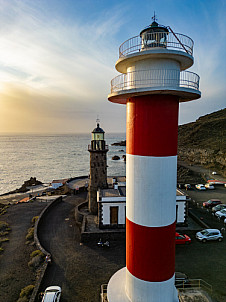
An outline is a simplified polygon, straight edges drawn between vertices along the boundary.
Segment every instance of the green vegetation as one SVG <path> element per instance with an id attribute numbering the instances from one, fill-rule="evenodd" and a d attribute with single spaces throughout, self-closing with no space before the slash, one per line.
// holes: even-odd
<path id="1" fill-rule="evenodd" d="M 30 261 L 28 262 L 28 266 L 31 268 L 36 269 L 43 263 L 45 259 L 45 255 L 39 250 L 37 250 L 33 251 L 30 255 Z"/>
<path id="2" fill-rule="evenodd" d="M 9 234 L 10 229 L 8 223 L 4 221 L 0 221 L 0 253 L 3 252 L 4 249 L 1 246 L 2 243 L 4 242 L 8 242 L 9 240 L 9 238 L 5 237 L 5 236 Z"/>
<path id="3" fill-rule="evenodd" d="M 43 256 L 41 257 L 45 257 L 45 256 L 40 250 L 36 250 L 34 251 L 30 254 L 30 258 L 32 258 L 38 255 Z"/>
<path id="4" fill-rule="evenodd" d="M 26 236 L 26 240 L 28 241 L 32 241 L 34 237 L 34 227 L 31 228 L 30 227 Z"/>
<path id="5" fill-rule="evenodd" d="M 27 286 L 21 290 L 19 298 L 17 301 L 18 302 L 29 302 L 29 300 L 32 294 L 34 287 L 34 285 L 29 285 Z"/>
<path id="6" fill-rule="evenodd" d="M 34 223 L 38 220 L 39 216 L 34 216 L 32 219 L 32 224 L 36 224 Z"/>
<path id="7" fill-rule="evenodd" d="M 10 240 L 7 238 L 0 238 L 0 243 L 4 242 L 8 242 Z"/>
<path id="8" fill-rule="evenodd" d="M 8 205 L 0 204 L 0 216 L 5 214 L 7 211 L 6 210 L 9 206 Z"/>

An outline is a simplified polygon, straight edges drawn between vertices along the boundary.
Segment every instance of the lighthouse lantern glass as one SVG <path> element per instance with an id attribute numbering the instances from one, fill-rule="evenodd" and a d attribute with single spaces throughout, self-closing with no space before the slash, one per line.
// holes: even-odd
<path id="1" fill-rule="evenodd" d="M 168 31 L 167 29 L 163 27 L 159 27 L 154 25 L 141 32 L 142 45 L 142 49 L 149 47 L 165 47 L 166 49 L 167 43 L 167 37 Z"/>

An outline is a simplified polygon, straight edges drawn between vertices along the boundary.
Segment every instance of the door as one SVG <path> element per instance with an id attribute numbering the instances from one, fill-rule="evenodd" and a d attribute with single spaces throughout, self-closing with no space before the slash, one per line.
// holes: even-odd
<path id="1" fill-rule="evenodd" d="M 118 207 L 116 206 L 112 207 L 110 207 L 110 224 L 118 224 Z"/>

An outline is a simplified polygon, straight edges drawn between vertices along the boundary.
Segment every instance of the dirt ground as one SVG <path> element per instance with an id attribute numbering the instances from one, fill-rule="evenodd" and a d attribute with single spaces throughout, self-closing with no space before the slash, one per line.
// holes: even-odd
<path id="1" fill-rule="evenodd" d="M 0 254 L 0 302 L 6 301 L 9 302 L 13 302 L 17 301 L 21 289 L 27 285 L 34 284 L 35 280 L 35 276 L 31 269 L 29 269 L 28 264 L 30 259 L 29 255 L 34 250 L 34 246 L 29 246 L 25 244 L 27 231 L 31 226 L 31 221 L 33 217 L 38 215 L 47 204 L 36 202 L 32 203 L 27 203 L 12 205 L 7 209 L 7 213 L 1 216 L 0 217 L 0 221 L 5 221 L 10 225 L 11 230 L 8 236 L 9 241 L 2 244 L 4 252 Z"/>

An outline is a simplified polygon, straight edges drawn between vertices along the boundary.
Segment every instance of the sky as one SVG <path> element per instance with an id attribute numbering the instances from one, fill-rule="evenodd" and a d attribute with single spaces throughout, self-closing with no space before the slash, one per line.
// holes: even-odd
<path id="1" fill-rule="evenodd" d="M 110 81 L 119 74 L 114 67 L 118 57 L 119 46 L 126 40 L 139 34 L 142 29 L 151 24 L 153 15 L 155 10 L 159 23 L 172 28 L 175 32 L 185 34 L 194 40 L 194 65 L 188 70 L 197 73 L 200 77 L 200 89 L 202 93 L 201 99 L 191 102 L 180 104 L 179 125 L 194 121 L 201 116 L 222 109 L 226 107 L 226 29 L 226 0 L 160 0 L 156 1 L 134 0 L 34 0 L 0 0 L 0 133 L 89 133 L 95 128 L 97 116 L 105 132 L 113 133 L 117 132 L 124 133 L 126 129 L 126 106 L 109 102 L 107 97 L 110 92 Z"/>

